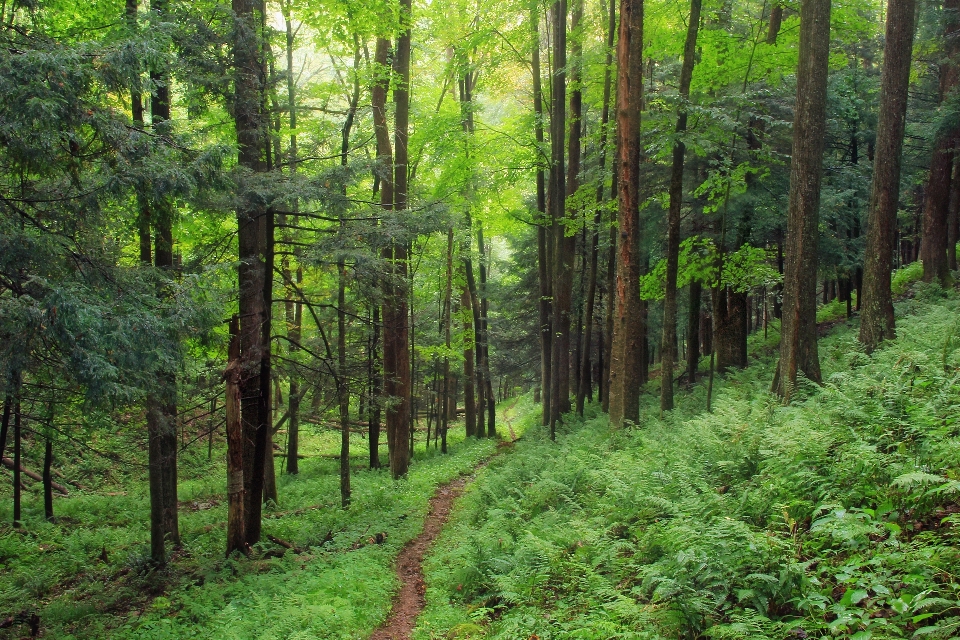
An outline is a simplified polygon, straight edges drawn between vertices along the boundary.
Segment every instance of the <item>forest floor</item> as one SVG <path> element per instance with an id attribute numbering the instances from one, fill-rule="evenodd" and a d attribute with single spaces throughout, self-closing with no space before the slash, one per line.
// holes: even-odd
<path id="1" fill-rule="evenodd" d="M 835 324 L 819 344 L 824 385 L 801 381 L 789 407 L 769 392 L 778 337 L 776 325 L 750 336 L 752 366 L 717 378 L 712 413 L 705 412 L 705 383 L 682 392 L 676 411 L 660 417 L 654 385 L 645 394 L 639 423 L 614 431 L 595 405 L 588 405 L 585 419 L 568 417 L 553 443 L 543 428 L 531 427 L 509 455 L 495 458 L 466 490 L 424 563 L 427 605 L 412 635 L 415 640 L 498 638 L 658 640 L 677 637 L 749 640 L 832 637 L 860 640 L 960 638 L 960 308 L 960 294 L 925 285 L 906 286 L 918 275 L 915 267 L 896 276 L 898 338 L 867 356 L 857 342 L 858 319 L 844 320 L 842 304 L 826 305 L 819 320 Z"/>
<path id="2" fill-rule="evenodd" d="M 24 527 L 10 527 L 9 486 L 0 487 L 0 639 L 28 636 L 37 618 L 41 636 L 55 638 L 366 638 L 387 618 L 399 581 L 393 570 L 397 556 L 422 530 L 436 488 L 470 476 L 480 463 L 497 453 L 497 440 L 464 439 L 462 422 L 450 427 L 448 456 L 418 441 L 410 475 L 396 483 L 386 470 L 366 469 L 367 441 L 358 434 L 351 435 L 353 500 L 350 510 L 339 509 L 337 460 L 330 456 L 339 450 L 339 433 L 307 424 L 302 427 L 300 474 L 287 477 L 278 466 L 279 503 L 264 511 L 264 542 L 255 546 L 250 558 L 223 556 L 225 517 L 223 450 L 215 446 L 213 460 L 207 461 L 205 441 L 185 451 L 179 460 L 182 546 L 165 569 L 155 570 L 148 561 L 148 504 L 143 466 L 137 463 L 140 434 L 116 428 L 94 432 L 87 449 L 55 460 L 62 473 L 88 487 L 55 499 L 56 523 L 44 521 L 41 496 L 31 490 L 24 493 Z M 522 397 L 498 406 L 502 425 L 514 424 L 521 435 L 533 403 Z M 127 460 L 103 473 L 102 456 Z M 26 466 L 38 466 L 28 447 Z"/>
<path id="3" fill-rule="evenodd" d="M 396 572 L 401 586 L 395 597 L 389 617 L 373 634 L 369 640 L 409 640 L 417 619 L 425 606 L 425 586 L 422 562 L 447 521 L 456 501 L 462 494 L 466 485 L 476 478 L 476 473 L 487 465 L 492 458 L 487 458 L 479 463 L 469 476 L 462 476 L 439 487 L 431 499 L 429 509 L 422 532 L 407 544 L 400 553 L 396 562 Z M 510 435 L 510 440 L 501 440 L 494 455 L 498 455 L 506 448 L 511 446 L 517 439 L 512 423 L 516 418 L 516 408 L 519 398 L 505 402 L 497 417 L 501 430 L 504 426 Z"/>

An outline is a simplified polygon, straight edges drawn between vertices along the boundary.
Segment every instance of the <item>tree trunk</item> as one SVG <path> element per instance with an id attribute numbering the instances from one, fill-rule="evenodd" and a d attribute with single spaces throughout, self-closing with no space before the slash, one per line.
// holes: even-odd
<path id="1" fill-rule="evenodd" d="M 228 504 L 227 527 L 227 556 L 237 550 L 245 554 L 249 552 L 245 532 L 246 524 L 245 511 L 243 454 L 245 449 L 241 410 L 240 386 L 242 375 L 242 363 L 240 351 L 239 320 L 235 314 L 230 322 L 229 329 L 230 336 L 228 364 L 224 374 L 226 385 L 226 396 L 225 401 L 227 448 L 227 492 Z"/>
<path id="2" fill-rule="evenodd" d="M 540 400 L 542 404 L 542 424 L 549 424 L 552 339 L 551 327 L 552 307 L 552 278 L 547 226 L 546 178 L 543 166 L 545 158 L 544 149 L 545 145 L 543 125 L 544 115 L 540 61 L 539 0 L 533 0 L 530 4 L 530 22 L 532 30 L 532 48 L 531 63 L 535 120 L 534 126 L 537 145 L 536 199 L 538 215 L 537 226 L 539 303 L 539 331 L 541 362 Z"/>
<path id="3" fill-rule="evenodd" d="M 577 392 L 576 403 L 576 413 L 582 417 L 586 395 L 592 396 L 591 381 L 591 353 L 592 331 L 594 320 L 594 304 L 597 286 L 598 250 L 599 237 L 602 220 L 602 208 L 605 178 L 607 134 L 609 119 L 612 77 L 613 47 L 616 27 L 616 14 L 614 0 L 610 0 L 606 41 L 607 54 L 604 75 L 599 147 L 599 164 L 600 176 L 596 194 L 596 208 L 590 246 L 584 324 L 583 347 L 580 363 L 580 384 Z M 602 340 L 599 351 L 603 349 Z M 602 388 L 606 384 L 601 382 Z"/>
<path id="4" fill-rule="evenodd" d="M 861 310 L 860 340 L 870 353 L 881 341 L 895 337 L 895 325 L 891 288 L 891 276 L 896 237 L 902 151 L 915 24 L 915 0 L 888 0 L 886 31 L 873 177 L 867 220 L 867 235 L 864 259 L 862 299 L 857 297 Z"/>
<path id="5" fill-rule="evenodd" d="M 482 225 L 478 224 L 477 232 L 478 248 L 480 259 L 479 269 L 480 273 L 479 291 L 480 297 L 481 353 L 481 366 L 487 413 L 486 420 L 486 436 L 490 438 L 496 438 L 495 397 L 492 390 L 492 383 L 489 364 L 488 300 L 486 291 L 487 277 L 487 260 Z M 480 424 L 477 428 L 482 428 L 483 419 L 481 410 Z"/>
<path id="6" fill-rule="evenodd" d="M 338 363 L 337 372 L 338 398 L 341 439 L 340 460 L 340 491 L 342 508 L 349 507 L 351 500 L 349 420 L 349 389 L 346 368 L 346 320 L 345 307 L 346 269 L 343 257 L 338 259 L 338 309 L 337 313 L 338 323 Z"/>
<path id="7" fill-rule="evenodd" d="M 453 227 L 449 226 L 447 233 L 447 241 L 445 285 L 442 319 L 442 329 L 444 338 L 445 352 L 443 364 L 444 387 L 443 402 L 444 400 L 443 413 L 440 431 L 442 453 L 447 453 L 447 433 L 449 422 L 451 418 L 451 398 L 453 402 L 452 411 L 455 419 L 456 408 L 455 391 L 452 387 L 449 354 L 451 346 L 451 319 L 453 264 Z"/>
<path id="8" fill-rule="evenodd" d="M 617 249 L 614 324 L 611 360 L 609 409 L 611 424 L 619 428 L 625 420 L 637 420 L 639 415 L 639 397 L 645 353 L 645 328 L 643 324 L 643 311 L 639 295 L 640 257 L 639 200 L 640 129 L 640 109 L 643 98 L 643 0 L 621 0 L 619 37 L 617 53 L 619 65 L 618 80 L 619 195 L 618 221 L 619 239 Z"/>
<path id="9" fill-rule="evenodd" d="M 947 258 L 948 207 L 955 148 L 960 128 L 951 122 L 944 130 L 938 133 L 932 156 L 924 199 L 923 228 L 920 251 L 920 257 L 923 263 L 923 282 L 938 282 L 945 287 L 949 284 L 950 275 Z M 960 0 L 945 0 L 944 5 L 945 34 L 947 60 L 940 66 L 940 101 L 942 106 L 958 82 L 958 70 L 955 59 L 960 51 L 960 45 L 957 41 L 957 32 L 960 27 Z"/>
<path id="10" fill-rule="evenodd" d="M 52 434 L 48 426 L 45 436 L 45 446 L 42 479 L 44 499 L 44 509 L 45 519 L 50 522 L 54 522 L 53 499 L 52 464 L 53 450 Z"/>
<path id="11" fill-rule="evenodd" d="M 470 319 L 472 315 L 472 308 L 471 297 L 466 287 L 462 290 L 460 303 L 461 309 L 466 311 L 463 322 L 464 342 L 464 363 L 463 367 L 465 406 L 465 429 L 467 437 L 477 436 L 477 412 L 474 385 L 475 374 L 474 367 L 474 348 L 471 341 L 473 329 L 472 323 Z"/>
<path id="12" fill-rule="evenodd" d="M 385 394 L 391 401 L 387 414 L 388 445 L 390 449 L 390 469 L 395 479 L 405 476 L 409 467 L 410 408 L 409 404 L 410 378 L 409 328 L 407 296 L 404 290 L 407 279 L 407 247 L 401 243 L 395 243 L 388 249 L 391 268 L 390 278 L 386 284 L 383 314 L 384 324 L 384 362 Z M 401 20 L 404 27 L 397 42 L 394 66 L 397 84 L 394 93 L 395 109 L 394 162 L 394 209 L 401 212 L 407 209 L 410 56 L 411 38 L 411 0 L 401 0 Z"/>
<path id="13" fill-rule="evenodd" d="M 719 289 L 714 295 L 713 318 L 714 342 L 716 353 L 716 368 L 718 372 L 724 372 L 731 368 L 737 368 L 741 369 L 747 366 L 746 336 L 747 322 L 747 296 L 745 292 L 738 292 L 727 286 Z"/>
<path id="14" fill-rule="evenodd" d="M 826 94 L 830 35 L 831 0 L 801 0 L 800 45 L 792 152 L 790 190 L 787 217 L 787 234 L 785 252 L 784 299 L 777 392 L 788 401 L 796 383 L 798 371 L 802 371 L 810 380 L 820 383 L 821 376 L 817 347 L 816 303 L 817 253 L 820 190 L 825 128 Z"/>
<path id="15" fill-rule="evenodd" d="M 687 370 L 689 385 L 695 384 L 700 358 L 700 329 L 701 317 L 700 310 L 701 306 L 702 286 L 701 282 L 697 280 L 692 280 L 689 289 L 689 307 L 687 347 Z"/>
<path id="16" fill-rule="evenodd" d="M 20 401 L 18 398 L 14 407 L 14 457 L 13 480 L 13 523 L 14 527 L 20 526 L 21 516 L 21 483 L 22 449 L 21 430 L 22 426 L 21 419 L 21 408 Z"/>
<path id="17" fill-rule="evenodd" d="M 660 408 L 663 412 L 674 408 L 673 390 L 674 364 L 677 358 L 677 285 L 678 269 L 685 146 L 680 137 L 687 127 L 687 114 L 686 103 L 689 97 L 700 17 L 701 0 L 692 0 L 679 83 L 680 106 L 678 110 L 676 129 L 677 137 L 673 147 L 672 169 L 669 196 L 666 255 L 666 278 L 663 319 Z"/>
<path id="18" fill-rule="evenodd" d="M 567 24 L 567 0 L 555 0 L 550 11 L 553 37 L 553 59 L 551 85 L 551 158 L 547 196 L 547 209 L 549 213 L 551 224 L 547 239 L 549 245 L 552 282 L 551 347 L 551 363 L 549 419 L 551 437 L 554 437 L 556 423 L 563 409 L 564 403 L 569 404 L 568 394 L 564 402 L 563 390 L 569 388 L 569 364 L 570 290 L 567 283 L 572 281 L 572 251 L 568 251 L 564 220 L 566 213 L 565 201 L 566 193 L 564 176 L 566 120 L 566 79 L 567 67 L 566 46 Z"/>
<path id="19" fill-rule="evenodd" d="M 958 269 L 957 258 L 957 244 L 960 239 L 960 162 L 956 159 L 960 153 L 960 141 L 955 149 L 954 172 L 951 181 L 951 191 L 948 211 L 947 228 L 947 267 L 950 272 Z"/>

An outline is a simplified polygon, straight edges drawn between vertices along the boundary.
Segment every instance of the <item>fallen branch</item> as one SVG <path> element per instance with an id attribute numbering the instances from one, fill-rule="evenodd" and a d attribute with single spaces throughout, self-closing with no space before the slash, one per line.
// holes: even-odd
<path id="1" fill-rule="evenodd" d="M 21 464 L 20 467 L 20 471 L 28 477 L 34 480 L 42 483 L 43 479 L 41 475 L 27 469 Z M 68 491 L 64 486 L 52 481 L 51 482 L 52 488 L 63 495 L 69 495 Z M 14 461 L 6 457 L 2 457 L 2 464 L 12 470 L 15 470 Z"/>

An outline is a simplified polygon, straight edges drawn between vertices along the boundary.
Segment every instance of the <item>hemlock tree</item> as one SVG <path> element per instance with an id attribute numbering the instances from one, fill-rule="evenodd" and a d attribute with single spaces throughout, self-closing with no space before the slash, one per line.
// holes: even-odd
<path id="1" fill-rule="evenodd" d="M 795 108 L 786 242 L 780 356 L 773 387 L 788 402 L 800 371 L 813 381 L 820 382 L 821 376 L 817 345 L 816 298 L 818 226 L 826 109 L 826 97 L 830 36 L 831 0 L 802 0 L 801 13 L 800 49 L 797 76 L 797 96 Z"/>

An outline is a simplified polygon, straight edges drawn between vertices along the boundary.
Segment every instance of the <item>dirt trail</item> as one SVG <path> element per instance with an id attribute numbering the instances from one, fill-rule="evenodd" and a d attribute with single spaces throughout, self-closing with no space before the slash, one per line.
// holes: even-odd
<path id="1" fill-rule="evenodd" d="M 397 559 L 395 566 L 397 575 L 403 585 L 395 597 L 389 618 L 371 635 L 370 640 L 409 640 L 417 619 L 425 606 L 425 585 L 422 567 L 423 560 L 433 542 L 440 533 L 452 510 L 455 500 L 462 494 L 467 483 L 475 477 L 476 472 L 488 464 L 490 457 L 479 463 L 469 475 L 465 475 L 439 487 L 429 502 L 429 509 L 422 532 L 403 548 Z M 496 455 L 506 446 L 510 446 L 517 438 L 512 428 L 509 413 L 516 404 L 515 400 L 502 414 L 510 434 L 510 442 L 500 442 Z"/>

